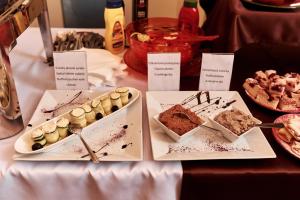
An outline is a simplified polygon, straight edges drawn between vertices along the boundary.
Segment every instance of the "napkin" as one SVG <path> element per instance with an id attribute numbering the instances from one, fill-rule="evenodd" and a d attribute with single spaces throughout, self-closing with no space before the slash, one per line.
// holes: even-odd
<path id="1" fill-rule="evenodd" d="M 127 65 L 122 62 L 122 57 L 113 54 L 106 50 L 102 49 L 91 49 L 83 48 L 77 51 L 85 51 L 87 55 L 87 59 L 88 81 L 89 79 L 90 88 L 99 87 L 115 87 L 116 83 L 119 78 L 123 78 L 127 76 L 127 72 L 123 71 L 127 68 Z"/>

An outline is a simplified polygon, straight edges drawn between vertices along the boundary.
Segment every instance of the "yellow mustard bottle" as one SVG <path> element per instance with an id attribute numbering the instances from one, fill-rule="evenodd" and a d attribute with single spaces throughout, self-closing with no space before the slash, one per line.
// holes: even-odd
<path id="1" fill-rule="evenodd" d="M 120 53 L 124 50 L 125 44 L 125 39 L 124 26 L 125 22 L 124 11 L 122 5 L 123 1 L 121 0 L 107 0 L 107 2 L 106 7 L 104 12 L 105 24 L 105 48 L 111 52 L 111 53 L 116 54 Z"/>

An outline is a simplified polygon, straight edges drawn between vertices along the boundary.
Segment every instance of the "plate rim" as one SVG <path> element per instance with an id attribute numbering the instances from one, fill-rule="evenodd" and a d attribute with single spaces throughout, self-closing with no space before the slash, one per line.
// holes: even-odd
<path id="1" fill-rule="evenodd" d="M 34 156 L 39 155 L 37 154 L 21 154 L 16 152 L 13 156 L 13 160 L 19 161 L 23 161 L 42 162 L 59 162 L 68 161 L 83 162 L 87 162 L 91 160 L 87 157 L 78 159 L 79 158 L 72 157 L 65 159 L 67 158 L 58 157 L 60 158 L 55 158 L 51 157 L 50 159 L 44 158 L 35 158 Z M 139 141 L 140 147 L 139 152 L 140 156 L 138 157 L 131 156 L 131 155 L 126 157 L 126 159 L 118 159 L 114 157 L 112 158 L 108 157 L 104 157 L 107 159 L 101 159 L 100 157 L 100 163 L 103 162 L 133 162 L 142 161 L 144 160 L 144 156 L 143 145 L 144 147 L 143 138 L 143 128 L 141 123 L 141 127 L 139 135 Z M 139 94 L 139 96 L 136 102 L 139 101 L 139 108 L 142 116 L 143 106 L 141 91 L 138 90 Z"/>
<path id="2" fill-rule="evenodd" d="M 50 121 L 45 121 L 35 126 L 30 128 L 30 130 L 26 130 L 26 129 L 20 134 L 14 144 L 14 149 L 18 154 L 25 155 L 31 155 L 43 153 L 46 153 L 57 148 L 65 143 L 74 139 L 74 135 L 71 135 L 64 139 L 52 144 L 45 149 L 45 148 L 39 149 L 41 150 L 26 152 L 21 152 L 17 150 L 16 146 L 19 141 L 27 134 L 29 134 L 28 132 L 34 129 L 43 125 L 44 124 L 54 120 L 63 115 L 67 113 L 68 112 L 66 112 L 62 114 L 49 120 Z M 44 97 L 45 94 L 48 93 L 59 91 L 79 91 L 94 92 L 98 92 L 100 91 L 94 90 L 45 90 L 36 108 L 37 109 L 39 106 Z M 122 110 L 130 106 L 138 100 L 141 96 L 141 92 L 137 89 L 132 87 L 128 87 L 130 91 L 130 89 L 132 89 L 136 91 L 137 93 L 136 97 L 128 104 L 120 109 L 118 110 Z M 109 90 L 109 91 L 100 92 L 101 93 L 96 96 L 98 97 L 104 95 L 111 92 L 113 90 Z M 36 111 L 36 110 L 35 110 L 29 122 L 29 124 L 32 120 Z M 111 113 L 114 114 L 116 113 Z"/>

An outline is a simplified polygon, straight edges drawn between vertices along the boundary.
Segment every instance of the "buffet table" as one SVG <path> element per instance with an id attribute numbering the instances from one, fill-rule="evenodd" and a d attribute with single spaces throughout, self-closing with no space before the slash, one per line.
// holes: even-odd
<path id="1" fill-rule="evenodd" d="M 300 30 L 300 11 L 288 12 L 276 12 L 252 10 L 245 8 L 241 1 L 242 0 L 227 0 L 209 1 L 203 0 L 201 2 L 208 12 L 207 20 L 204 25 L 203 28 L 206 34 L 211 35 L 220 35 L 219 39 L 214 42 L 213 46 L 213 50 L 219 52 L 234 52 L 240 48 L 252 43 L 277 44 L 282 44 L 296 46 L 300 44 L 300 38 L 299 34 Z M 211 6 L 211 2 L 215 2 L 213 6 Z"/>
<path id="2" fill-rule="evenodd" d="M 160 199 L 169 200 L 179 199 L 180 195 L 182 175 L 182 168 L 180 162 L 156 162 L 152 161 L 152 157 L 144 96 L 147 88 L 146 76 L 136 73 L 129 69 L 127 77 L 117 82 L 117 86 L 129 86 L 134 87 L 142 91 L 143 101 L 143 116 L 144 162 L 102 162 L 96 165 L 91 162 L 43 162 L 13 161 L 14 149 L 14 144 L 16 140 L 22 133 L 8 139 L 0 140 L 0 199 L 93 199 L 151 199 L 155 200 Z M 53 68 L 44 63 L 44 53 L 42 41 L 39 29 L 35 28 L 30 28 L 22 34 L 18 40 L 18 44 L 13 50 L 10 55 L 13 69 L 22 112 L 25 125 L 27 125 L 45 90 L 55 89 L 54 72 Z M 101 90 L 109 90 L 112 88 L 98 88 Z M 53 32 L 57 32 L 56 28 Z M 99 31 L 103 34 L 103 30 Z"/>
<path id="3" fill-rule="evenodd" d="M 12 157 L 14 153 L 14 143 L 21 133 L 13 137 L 0 141 L 0 199 L 135 199 L 189 199 L 231 199 L 280 198 L 291 199 L 298 196 L 298 180 L 300 176 L 300 162 L 280 147 L 274 139 L 270 130 L 262 130 L 277 155 L 276 159 L 231 160 L 168 162 L 157 162 L 153 161 L 150 143 L 149 128 L 145 98 L 145 92 L 147 88 L 147 77 L 128 68 L 128 76 L 117 81 L 117 86 L 125 85 L 137 88 L 142 91 L 143 101 L 143 140 L 144 162 L 103 162 L 96 164 L 89 162 L 73 162 L 69 161 L 49 162 L 14 161 Z M 55 89 L 53 68 L 47 66 L 43 61 L 44 54 L 39 30 L 35 28 L 30 28 L 18 39 L 18 44 L 11 54 L 11 60 L 13 64 L 15 77 L 25 124 L 28 123 L 41 97 L 46 89 Z M 280 73 L 295 71 L 299 73 L 300 59 L 298 55 L 300 47 L 251 45 L 236 52 L 231 90 L 236 90 L 240 93 L 253 115 L 265 122 L 271 122 L 282 114 L 267 110 L 253 103 L 245 94 L 242 88 L 242 84 L 245 78 L 252 76 L 256 70 L 275 69 Z M 181 78 L 181 90 L 198 90 L 199 77 Z M 108 88 L 99 88 L 105 90 Z"/>

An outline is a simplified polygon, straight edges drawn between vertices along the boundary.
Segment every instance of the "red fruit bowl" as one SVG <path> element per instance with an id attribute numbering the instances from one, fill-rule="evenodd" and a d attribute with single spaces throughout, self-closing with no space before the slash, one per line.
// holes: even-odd
<path id="1" fill-rule="evenodd" d="M 138 71 L 147 74 L 147 54 L 152 53 L 181 52 L 181 71 L 185 71 L 189 64 L 193 59 L 195 55 L 199 50 L 199 46 L 202 41 L 211 41 L 219 37 L 217 36 L 204 36 L 200 28 L 198 35 L 184 32 L 180 32 L 178 29 L 178 20 L 173 18 L 150 18 L 137 21 L 130 24 L 126 27 L 126 38 L 129 43 L 130 47 L 127 51 L 124 56 L 124 60 L 127 65 L 132 68 Z"/>

